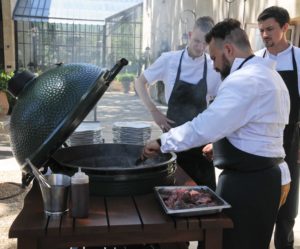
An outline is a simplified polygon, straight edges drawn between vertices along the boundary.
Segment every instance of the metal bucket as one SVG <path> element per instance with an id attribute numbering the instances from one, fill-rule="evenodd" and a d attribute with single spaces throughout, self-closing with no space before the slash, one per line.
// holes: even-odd
<path id="1" fill-rule="evenodd" d="M 69 176 L 62 174 L 50 174 L 52 175 L 45 176 L 49 183 L 51 187 L 51 188 L 45 186 L 41 184 L 40 185 L 43 200 L 44 208 L 44 212 L 48 215 L 60 215 L 68 211 L 68 204 L 71 178 Z"/>

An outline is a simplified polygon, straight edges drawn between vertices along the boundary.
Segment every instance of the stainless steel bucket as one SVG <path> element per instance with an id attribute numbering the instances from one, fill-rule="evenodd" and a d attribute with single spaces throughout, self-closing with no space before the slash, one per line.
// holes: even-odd
<path id="1" fill-rule="evenodd" d="M 49 183 L 51 187 L 51 188 L 47 187 L 44 185 L 40 184 L 42 195 L 44 207 L 44 212 L 48 215 L 60 215 L 68 211 L 68 204 L 70 188 L 70 183 L 71 179 L 69 176 L 61 174 L 50 174 L 52 175 L 45 176 Z"/>

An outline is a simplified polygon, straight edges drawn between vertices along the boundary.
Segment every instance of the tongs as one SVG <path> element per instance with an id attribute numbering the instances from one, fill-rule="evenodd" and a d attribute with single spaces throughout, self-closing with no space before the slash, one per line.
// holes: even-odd
<path id="1" fill-rule="evenodd" d="M 51 188 L 51 185 L 49 184 L 47 180 L 41 173 L 31 162 L 28 158 L 24 160 L 26 161 L 26 163 L 30 166 L 35 177 L 38 181 L 39 183 L 48 188 Z"/>
<path id="2" fill-rule="evenodd" d="M 141 164 L 147 160 L 148 158 L 144 156 L 143 157 L 141 156 L 135 161 L 135 165 L 137 166 Z"/>

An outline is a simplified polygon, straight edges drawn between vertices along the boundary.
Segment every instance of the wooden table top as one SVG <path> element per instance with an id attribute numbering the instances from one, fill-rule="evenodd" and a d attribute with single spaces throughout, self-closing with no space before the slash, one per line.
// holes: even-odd
<path id="1" fill-rule="evenodd" d="M 175 217 L 167 215 L 164 211 L 153 193 L 142 195 L 117 197 L 91 196 L 90 200 L 89 217 L 82 219 L 72 218 L 68 213 L 60 217 L 50 216 L 46 216 L 43 211 L 43 207 L 42 198 L 38 184 L 34 183 L 32 188 L 29 192 L 24 201 L 24 207 L 11 226 L 9 233 L 9 238 L 18 238 L 18 248 L 52 248 L 66 246 L 119 245 L 129 244 L 152 243 L 165 243 L 204 240 L 204 236 L 209 236 L 209 231 L 222 238 L 222 230 L 233 226 L 231 220 L 222 213 L 217 214 L 184 218 L 185 217 Z M 176 180 L 177 185 L 196 185 L 185 173 L 179 166 L 176 172 Z M 219 245 L 215 247 L 206 247 L 209 248 L 220 248 Z M 207 241 L 207 243 L 215 243 L 212 241 Z"/>

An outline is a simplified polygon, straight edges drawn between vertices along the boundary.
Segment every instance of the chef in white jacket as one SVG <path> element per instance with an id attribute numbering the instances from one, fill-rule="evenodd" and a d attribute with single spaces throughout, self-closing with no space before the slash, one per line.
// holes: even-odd
<path id="1" fill-rule="evenodd" d="M 276 249 L 294 249 L 294 236 L 293 229 L 298 212 L 299 192 L 299 181 L 300 169 L 298 163 L 298 154 L 300 137 L 299 126 L 300 117 L 299 113 L 300 109 L 300 48 L 294 46 L 287 41 L 286 36 L 289 26 L 290 17 L 288 11 L 282 7 L 272 6 L 263 10 L 258 17 L 258 25 L 262 39 L 266 47 L 255 53 L 259 56 L 276 61 L 276 69 L 283 79 L 289 91 L 290 96 L 291 108 L 289 122 L 284 131 L 284 147 L 286 154 L 285 160 L 288 164 L 292 180 L 288 197 L 286 203 L 281 207 L 277 218 L 274 236 L 274 241 Z"/>
<path id="2" fill-rule="evenodd" d="M 219 178 L 217 189 L 218 194 L 231 204 L 232 208 L 225 211 L 233 220 L 234 228 L 224 231 L 223 249 L 267 249 L 269 245 L 280 202 L 284 197 L 281 193 L 281 185 L 290 182 L 288 166 L 283 160 L 285 154 L 283 146 L 283 130 L 288 121 L 290 101 L 288 91 L 282 79 L 275 69 L 275 65 L 272 61 L 254 56 L 246 33 L 240 27 L 240 23 L 233 19 L 227 19 L 215 25 L 206 36 L 206 41 L 209 45 L 210 55 L 214 63 L 214 68 L 221 73 L 223 79 L 214 102 L 204 111 L 191 121 L 172 129 L 157 140 L 150 141 L 145 145 L 143 155 L 150 158 L 160 152 L 181 151 L 212 142 L 214 165 L 223 170 Z"/>
<path id="3" fill-rule="evenodd" d="M 207 46 L 205 39 L 205 35 L 214 25 L 213 18 L 206 16 L 198 18 L 195 23 L 193 29 L 189 34 L 189 43 L 187 47 L 182 50 L 175 51 L 171 51 L 164 53 L 149 67 L 145 70 L 135 82 L 135 87 L 136 91 L 155 121 L 164 132 L 169 130 L 171 127 L 175 127 L 191 120 L 200 113 L 207 108 L 209 98 L 215 96 L 218 88 L 221 81 L 220 76 L 213 68 L 213 64 L 208 54 L 204 53 Z M 177 154 L 177 162 L 197 184 L 208 186 L 215 191 L 216 185 L 215 171 L 211 161 L 207 160 L 202 154 L 202 148 L 198 147 Z M 165 97 L 168 107 L 166 115 L 160 112 L 151 99 L 147 89 L 149 85 L 153 84 L 159 80 L 163 82 L 165 89 Z"/>

